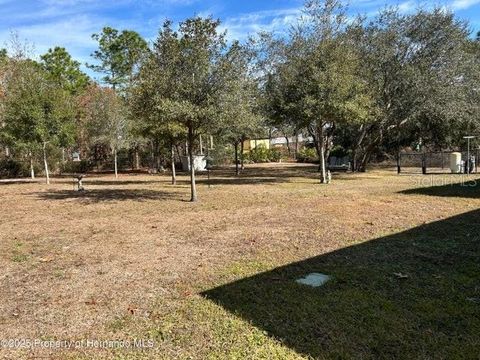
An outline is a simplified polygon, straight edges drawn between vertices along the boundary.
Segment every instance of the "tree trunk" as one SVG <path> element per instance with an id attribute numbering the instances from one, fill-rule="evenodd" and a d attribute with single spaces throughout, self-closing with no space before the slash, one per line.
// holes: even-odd
<path id="1" fill-rule="evenodd" d="M 132 170 L 139 170 L 140 168 L 140 162 L 139 147 L 140 146 L 136 145 L 135 146 L 133 149 L 133 163 Z"/>
<path id="2" fill-rule="evenodd" d="M 152 140 L 150 145 L 150 170 L 153 174 L 154 171 L 155 165 L 155 149 L 154 140 Z"/>
<path id="3" fill-rule="evenodd" d="M 319 140 L 320 136 L 319 134 L 320 132 L 318 128 L 318 126 L 309 126 L 308 129 L 309 133 L 313 139 L 315 149 L 319 160 L 321 157 L 321 153 Z M 321 172 L 321 161 L 319 161 L 318 171 Z M 322 129 L 322 135 L 323 133 L 323 127 Z"/>
<path id="4" fill-rule="evenodd" d="M 318 133 L 319 160 L 320 162 L 319 168 L 320 172 L 320 181 L 322 184 L 326 184 L 327 182 L 326 166 L 325 157 L 325 142 L 324 129 L 323 124 L 320 124 L 317 129 Z"/>
<path id="5" fill-rule="evenodd" d="M 236 142 L 234 143 L 235 149 L 235 172 L 238 177 L 239 174 L 239 169 L 238 152 L 238 142 Z"/>
<path id="6" fill-rule="evenodd" d="M 368 128 L 368 127 L 363 124 L 362 123 L 359 130 L 361 131 L 359 136 L 353 148 L 352 153 L 352 172 L 355 172 L 359 170 L 359 166 L 357 156 L 358 158 L 358 151 L 364 140 L 367 134 Z"/>
<path id="7" fill-rule="evenodd" d="M 244 170 L 245 166 L 244 168 L 244 141 L 242 138 L 241 142 L 240 155 L 241 170 Z"/>
<path id="8" fill-rule="evenodd" d="M 294 156 L 294 160 L 297 160 L 298 152 L 298 138 L 299 140 L 298 132 L 295 132 L 295 139 Z"/>
<path id="9" fill-rule="evenodd" d="M 118 178 L 118 163 L 117 154 L 117 150 L 115 147 L 114 152 L 114 166 L 115 178 Z"/>
<path id="10" fill-rule="evenodd" d="M 181 145 L 180 147 L 177 143 L 175 146 L 175 148 L 178 156 L 178 160 L 181 161 L 181 156 L 180 154 L 182 153 L 181 149 L 182 151 Z"/>
<path id="11" fill-rule="evenodd" d="M 7 145 L 5 148 L 5 155 L 7 158 L 10 157 L 10 149 Z"/>
<path id="12" fill-rule="evenodd" d="M 199 135 L 199 141 L 200 151 L 200 155 L 203 155 L 203 144 L 202 137 L 203 136 Z"/>
<path id="13" fill-rule="evenodd" d="M 283 133 L 283 134 L 286 141 L 288 155 L 290 156 L 291 154 L 291 147 L 288 135 L 284 130 Z"/>
<path id="14" fill-rule="evenodd" d="M 190 166 L 190 170 L 191 190 L 191 202 L 196 202 L 197 200 L 196 186 L 195 177 L 195 172 L 194 159 L 193 148 L 194 138 L 193 129 L 189 126 L 188 133 L 188 150 Z"/>
<path id="15" fill-rule="evenodd" d="M 35 175 L 33 159 L 32 153 L 30 151 L 29 155 L 30 161 L 30 169 L 31 179 L 33 180 L 35 179 Z"/>
<path id="16" fill-rule="evenodd" d="M 366 172 L 367 168 L 367 166 L 374 151 L 376 147 L 376 142 L 373 142 L 368 146 L 363 155 L 358 168 L 358 171 L 363 173 Z"/>
<path id="17" fill-rule="evenodd" d="M 171 162 L 172 180 L 172 185 L 176 185 L 176 177 L 175 160 L 175 147 L 173 143 L 172 142 L 171 149 Z"/>
<path id="18" fill-rule="evenodd" d="M 160 142 L 157 140 L 155 140 L 154 147 L 154 168 L 156 169 L 156 173 L 160 172 L 160 170 L 162 167 L 162 161 L 160 147 Z"/>
<path id="19" fill-rule="evenodd" d="M 46 179 L 46 184 L 50 184 L 50 180 L 49 173 L 48 165 L 46 151 L 46 142 L 44 142 L 43 145 L 43 153 L 44 167 Z"/>
<path id="20" fill-rule="evenodd" d="M 366 171 L 367 165 L 370 159 L 371 155 L 371 154 L 366 152 L 363 156 L 358 166 L 358 172 L 365 173 Z"/>
<path id="21" fill-rule="evenodd" d="M 328 171 L 328 166 L 331 150 L 332 152 L 333 146 L 333 135 L 331 134 L 327 135 L 325 137 L 326 142 L 324 146 L 325 150 L 324 155 L 324 159 L 326 166 L 326 171 Z"/>
<path id="22" fill-rule="evenodd" d="M 99 162 L 98 149 L 98 145 L 95 145 L 94 148 L 94 157 L 95 165 L 98 172 L 99 169 Z"/>
<path id="23" fill-rule="evenodd" d="M 352 172 L 355 173 L 357 169 L 357 153 L 355 147 L 352 151 L 351 169 Z"/>

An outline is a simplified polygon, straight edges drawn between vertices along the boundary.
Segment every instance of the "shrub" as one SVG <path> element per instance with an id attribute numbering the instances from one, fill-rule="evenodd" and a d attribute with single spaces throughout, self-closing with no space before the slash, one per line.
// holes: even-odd
<path id="1" fill-rule="evenodd" d="M 269 160 L 272 162 L 279 162 L 282 158 L 283 156 L 281 150 L 280 150 L 276 148 L 271 148 L 273 149 L 269 149 Z"/>
<path id="2" fill-rule="evenodd" d="M 2 159 L 0 162 L 0 178 L 9 178 L 30 177 L 30 164 L 31 163 L 12 159 Z M 42 168 L 38 164 L 34 163 L 34 170 L 35 174 L 39 174 L 42 172 Z"/>
<path id="3" fill-rule="evenodd" d="M 14 178 L 19 177 L 23 175 L 23 171 L 22 170 L 23 166 L 22 163 L 12 159 L 3 159 L 5 160 L 0 160 L 0 178 Z"/>
<path id="4" fill-rule="evenodd" d="M 68 161 L 64 163 L 61 163 L 60 168 L 60 172 L 62 173 L 77 174 L 82 174 L 87 172 L 91 167 L 89 161 L 85 160 L 80 160 L 82 161 Z"/>
<path id="5" fill-rule="evenodd" d="M 259 145 L 258 147 L 252 150 L 248 153 L 244 154 L 244 163 L 257 163 L 278 162 L 282 158 L 282 154 L 280 150 L 275 148 L 268 149 L 263 145 Z"/>
<path id="6" fill-rule="evenodd" d="M 349 155 L 348 151 L 341 146 L 339 145 L 335 145 L 337 146 L 334 146 L 330 153 L 331 158 L 332 157 L 343 158 Z"/>
<path id="7" fill-rule="evenodd" d="M 234 163 L 234 158 L 235 158 L 233 145 L 232 147 L 231 145 L 225 146 L 217 145 L 214 149 L 210 149 L 209 152 L 209 156 L 213 159 L 213 163 L 216 165 L 226 165 Z"/>
<path id="8" fill-rule="evenodd" d="M 316 149 L 312 148 L 309 148 L 305 147 L 298 152 L 297 156 L 297 160 L 298 162 L 309 163 L 314 163 L 318 162 L 318 158 L 317 154 Z"/>
<path id="9" fill-rule="evenodd" d="M 262 145 L 259 145 L 254 149 L 250 151 L 249 156 L 251 161 L 255 163 L 265 163 L 270 161 L 269 156 L 270 154 L 269 149 Z"/>

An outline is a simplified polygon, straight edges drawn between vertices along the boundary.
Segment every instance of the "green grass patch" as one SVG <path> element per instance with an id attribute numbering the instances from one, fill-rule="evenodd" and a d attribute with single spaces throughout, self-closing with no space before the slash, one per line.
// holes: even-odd
<path id="1" fill-rule="evenodd" d="M 279 342 L 283 343 L 298 353 L 315 358 L 477 358 L 480 345 L 480 305 L 473 300 L 479 295 L 480 273 L 478 269 L 478 255 L 480 251 L 480 242 L 479 231 L 480 210 L 429 224 L 398 234 L 387 236 L 303 261 L 240 279 L 205 292 L 203 296 L 254 325 Z M 295 280 L 312 272 L 330 274 L 334 278 L 319 289 L 297 284 Z"/>

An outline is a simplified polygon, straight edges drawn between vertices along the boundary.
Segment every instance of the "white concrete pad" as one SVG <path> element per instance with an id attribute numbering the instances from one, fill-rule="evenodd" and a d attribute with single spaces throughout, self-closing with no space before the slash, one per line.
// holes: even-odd
<path id="1" fill-rule="evenodd" d="M 312 274 L 308 274 L 305 278 L 297 279 L 296 282 L 302 284 L 307 285 L 313 287 L 319 287 L 323 285 L 332 278 L 328 275 L 323 274 L 319 273 L 310 273 Z"/>

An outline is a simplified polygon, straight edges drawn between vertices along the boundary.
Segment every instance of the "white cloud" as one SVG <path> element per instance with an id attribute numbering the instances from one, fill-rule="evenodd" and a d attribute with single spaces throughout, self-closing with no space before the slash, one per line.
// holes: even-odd
<path id="1" fill-rule="evenodd" d="M 418 2 L 411 0 L 400 3 L 398 6 L 399 11 L 404 13 L 408 13 L 414 10 L 418 6 Z"/>
<path id="2" fill-rule="evenodd" d="M 98 31 L 98 22 L 87 16 L 81 16 L 71 17 L 65 20 L 60 21 L 29 25 L 18 27 L 14 29 L 17 32 L 20 39 L 26 39 L 27 42 L 33 44 L 36 57 L 44 53 L 50 48 L 57 46 L 65 47 L 75 59 L 82 63 L 82 67 L 85 69 L 84 63 L 91 62 L 89 55 L 96 46 L 95 42 L 91 39 L 91 34 Z M 10 36 L 10 30 L 5 30 L 0 32 L 0 39 L 7 41 Z"/>
<path id="3" fill-rule="evenodd" d="M 456 0 L 452 2 L 451 7 L 456 10 L 462 10 L 467 9 L 475 5 L 480 4 L 480 0 Z"/>
<path id="4" fill-rule="evenodd" d="M 227 35 L 229 39 L 245 40 L 248 36 L 253 35 L 261 31 L 271 31 L 284 33 L 288 31 L 301 14 L 301 8 L 289 8 L 291 9 L 286 9 L 266 11 L 261 11 L 243 14 L 235 17 L 227 17 L 222 24 L 222 30 L 227 30 Z"/>
<path id="5" fill-rule="evenodd" d="M 34 43 L 37 54 L 42 54 L 54 46 L 63 46 L 77 59 L 83 63 L 91 60 L 89 56 L 97 46 L 90 35 L 100 31 L 102 27 L 108 25 L 121 29 L 135 29 L 148 39 L 152 39 L 164 19 L 168 16 L 178 21 L 180 16 L 190 15 L 181 11 L 191 9 L 185 6 L 193 3 L 202 4 L 206 3 L 198 0 L 117 0 L 113 1 L 85 0 L 0 0 L 1 7 L 0 20 L 0 47 L 9 39 L 11 29 L 18 31 L 20 37 Z M 263 30 L 286 34 L 301 14 L 300 0 L 292 0 L 292 8 L 261 11 L 223 17 L 221 30 L 228 30 L 228 38 L 242 40 Z M 432 6 L 433 2 L 418 0 L 351 0 L 351 13 L 366 12 L 369 16 L 387 5 L 397 5 L 402 12 L 409 13 L 420 5 Z M 480 0 L 437 0 L 439 4 L 444 4 L 454 10 L 465 10 L 480 3 Z M 209 2 L 209 8 L 205 7 L 198 12 L 199 15 L 214 15 L 224 13 L 228 10 L 227 2 Z"/>

